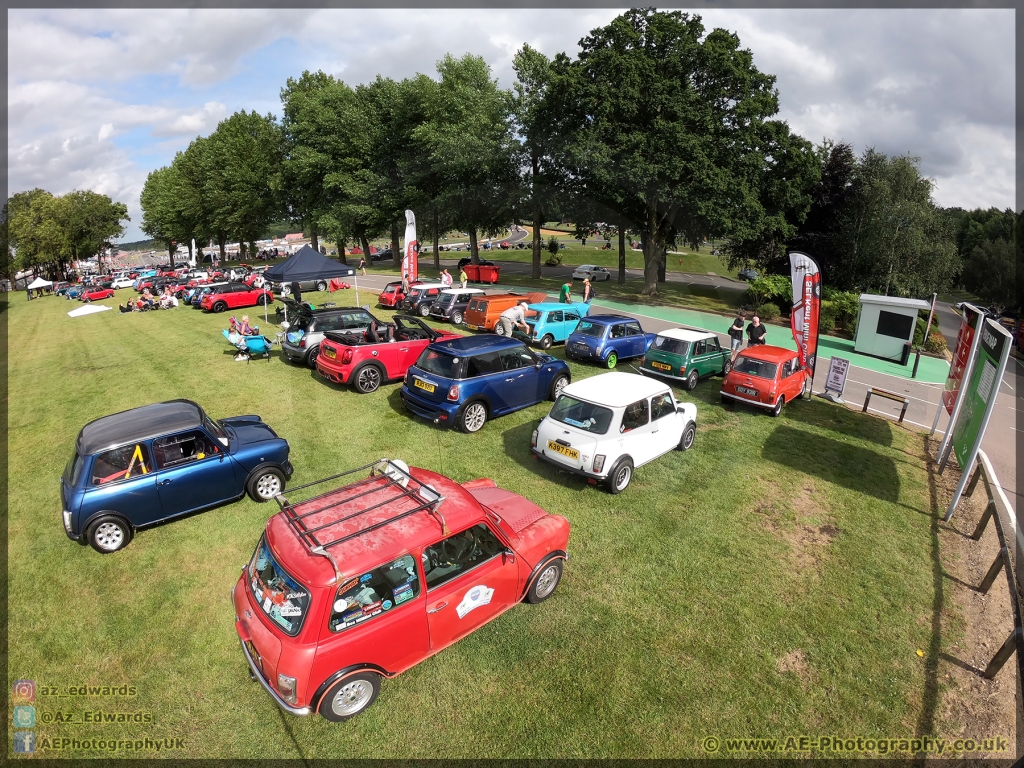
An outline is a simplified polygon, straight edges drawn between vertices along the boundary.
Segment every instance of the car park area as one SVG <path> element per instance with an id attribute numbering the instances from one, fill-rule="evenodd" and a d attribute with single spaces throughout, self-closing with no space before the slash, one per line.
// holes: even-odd
<path id="1" fill-rule="evenodd" d="M 470 434 L 444 429 L 404 408 L 399 380 L 365 394 L 325 382 L 322 374 L 285 363 L 276 346 L 269 364 L 237 365 L 220 336 L 228 314 L 197 312 L 104 313 L 69 322 L 66 302 L 11 302 L 8 309 L 19 330 L 18 353 L 9 357 L 9 670 L 48 686 L 131 684 L 130 710 L 159 713 L 153 737 L 185 733 L 184 757 L 204 757 L 215 743 L 220 755 L 242 758 L 342 758 L 556 756 L 703 757 L 703 739 L 751 733 L 898 733 L 942 705 L 920 700 L 931 674 L 928 661 L 955 641 L 935 579 L 934 506 L 922 433 L 821 400 L 793 400 L 774 420 L 757 408 L 722 406 L 718 375 L 690 390 L 670 378 L 640 378 L 623 358 L 615 375 L 636 377 L 646 399 L 672 417 L 665 394 L 698 412 L 692 446 L 637 463 L 627 489 L 615 496 L 531 454 L 531 437 L 554 404 L 543 395 Z M 61 522 L 58 483 L 83 425 L 111 413 L 185 396 L 216 418 L 255 413 L 288 443 L 294 471 L 284 491 L 387 457 L 465 484 L 485 477 L 573 527 L 559 588 L 539 608 L 515 602 L 443 650 L 381 683 L 371 708 L 344 724 L 316 715 L 293 719 L 250 674 L 230 596 L 244 567 L 249 571 L 275 506 L 245 498 L 149 528 L 123 550 L 105 557 L 68 541 Z M 405 594 L 395 573 L 365 562 L 376 596 L 363 607 Z M 572 383 L 608 374 L 595 363 L 568 360 Z M 435 558 L 434 568 L 453 568 L 480 539 Z M 326 638 L 331 620 L 356 621 L 318 595 Z M 436 330 L 472 333 L 428 317 L 420 320 Z M 351 290 L 330 296 L 341 308 L 355 304 Z M 564 362 L 566 349 L 556 345 L 544 353 Z M 374 316 L 391 322 L 394 311 L 374 306 Z M 39 728 L 39 737 L 59 732 L 52 723 Z M 49 711 L 63 702 L 43 699 L 38 706 Z M 114 723 L 108 734 L 134 733 Z M 356 587 L 336 599 L 359 598 Z M 377 298 L 363 289 L 360 304 Z"/>

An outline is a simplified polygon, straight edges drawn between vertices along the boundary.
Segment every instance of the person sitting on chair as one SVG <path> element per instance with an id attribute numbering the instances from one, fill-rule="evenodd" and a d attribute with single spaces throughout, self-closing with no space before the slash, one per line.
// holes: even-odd
<path id="1" fill-rule="evenodd" d="M 248 315 L 244 315 L 237 329 L 243 336 L 252 336 L 257 334 L 257 331 L 250 326 Z"/>

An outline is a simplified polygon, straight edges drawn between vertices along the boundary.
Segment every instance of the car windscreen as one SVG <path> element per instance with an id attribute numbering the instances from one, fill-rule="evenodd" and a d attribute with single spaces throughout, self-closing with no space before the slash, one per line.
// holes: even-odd
<path id="1" fill-rule="evenodd" d="M 601 338 L 604 334 L 606 326 L 596 323 L 590 321 L 584 320 L 577 327 L 575 332 L 583 335 Z"/>
<path id="2" fill-rule="evenodd" d="M 744 356 L 740 356 L 736 361 L 733 367 L 733 371 L 743 374 L 768 379 L 774 380 L 778 368 L 777 364 Z"/>
<path id="3" fill-rule="evenodd" d="M 275 560 L 265 539 L 261 538 L 248 567 L 249 585 L 253 595 L 263 611 L 273 622 L 289 635 L 294 636 L 299 632 L 309 607 L 310 599 L 309 591 L 301 585 L 283 570 Z"/>
<path id="4" fill-rule="evenodd" d="M 555 403 L 549 415 L 552 419 L 601 436 L 607 432 L 613 417 L 613 413 L 611 409 L 580 400 L 568 395 L 562 394 Z"/>
<path id="5" fill-rule="evenodd" d="M 447 378 L 457 378 L 460 358 L 447 354 L 441 353 L 428 347 L 421 354 L 415 366 L 426 372 Z"/>
<path id="6" fill-rule="evenodd" d="M 84 459 L 76 450 L 67 465 L 65 471 L 65 478 L 68 484 L 73 487 L 77 486 L 84 463 Z"/>
<path id="7" fill-rule="evenodd" d="M 452 304 L 455 298 L 455 294 L 441 294 L 436 298 L 436 303 L 440 306 L 444 307 L 448 306 Z"/>
<path id="8" fill-rule="evenodd" d="M 686 356 L 689 346 L 689 342 L 677 339 L 670 338 L 662 336 L 657 336 L 652 345 L 654 349 L 668 353 L 676 354 Z"/>
<path id="9" fill-rule="evenodd" d="M 204 425 L 208 431 L 212 434 L 226 446 L 228 443 L 228 435 L 222 426 L 215 420 L 206 415 L 204 418 Z"/>

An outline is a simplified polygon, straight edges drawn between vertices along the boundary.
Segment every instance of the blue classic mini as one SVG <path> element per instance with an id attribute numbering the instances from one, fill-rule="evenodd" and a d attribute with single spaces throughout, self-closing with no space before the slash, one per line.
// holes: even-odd
<path id="1" fill-rule="evenodd" d="M 644 332 L 638 321 L 631 317 L 615 315 L 596 315 L 583 318 L 575 330 L 567 339 L 565 349 L 566 357 L 570 359 L 589 360 L 600 362 L 610 369 L 615 368 L 619 360 L 643 356 L 658 334 Z"/>
<path id="2" fill-rule="evenodd" d="M 581 318 L 589 313 L 590 305 L 582 302 L 569 305 L 554 302 L 528 304 L 528 309 L 532 314 L 527 314 L 526 321 L 530 328 L 529 335 L 519 331 L 512 332 L 514 337 L 523 338 L 545 350 L 550 348 L 552 344 L 564 342 L 576 328 Z"/>
<path id="3" fill-rule="evenodd" d="M 242 497 L 247 492 L 255 501 L 267 501 L 281 492 L 292 473 L 288 444 L 256 415 L 213 420 L 192 400 L 174 400 L 136 408 L 92 421 L 79 432 L 74 453 L 61 479 L 64 527 L 68 537 L 105 554 L 119 550 L 130 542 L 136 529 Z"/>
<path id="4" fill-rule="evenodd" d="M 496 335 L 479 335 L 432 343 L 423 351 L 415 364 L 408 369 L 400 395 L 407 408 L 415 415 L 430 419 L 443 426 L 456 426 L 466 433 L 478 432 L 488 419 L 531 406 L 547 398 L 554 400 L 570 380 L 570 372 L 566 363 L 549 355 L 532 351 L 521 341 Z"/>

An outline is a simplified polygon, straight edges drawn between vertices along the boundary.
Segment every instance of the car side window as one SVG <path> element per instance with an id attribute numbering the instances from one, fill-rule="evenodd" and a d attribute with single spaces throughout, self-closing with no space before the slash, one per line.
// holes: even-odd
<path id="1" fill-rule="evenodd" d="M 700 340 L 695 343 L 694 355 L 698 356 L 703 355 L 707 353 L 706 340 Z"/>
<path id="2" fill-rule="evenodd" d="M 789 375 L 796 374 L 800 369 L 799 362 L 799 358 L 793 358 L 790 362 L 790 370 Z"/>
<path id="3" fill-rule="evenodd" d="M 627 324 L 627 331 L 629 335 L 642 335 L 643 333 L 642 329 L 638 322 L 632 322 Z"/>
<path id="4" fill-rule="evenodd" d="M 486 524 L 481 523 L 445 539 L 424 549 L 422 555 L 422 563 L 428 591 L 470 570 L 503 552 L 505 547 Z"/>
<path id="5" fill-rule="evenodd" d="M 369 323 L 369 318 L 365 315 L 361 313 L 349 313 L 343 315 L 344 321 L 344 327 L 349 328 L 359 328 L 366 327 Z"/>
<path id="6" fill-rule="evenodd" d="M 532 366 L 534 363 L 534 359 L 530 352 L 523 346 L 519 346 L 510 349 L 502 350 L 501 355 L 503 370 L 507 371 Z"/>
<path id="7" fill-rule="evenodd" d="M 153 441 L 153 451 L 157 469 L 161 469 L 178 466 L 191 462 L 201 460 L 219 452 L 219 448 L 200 430 L 193 430 Z"/>
<path id="8" fill-rule="evenodd" d="M 721 347 L 717 338 L 707 340 L 708 348 L 708 352 L 712 353 L 716 353 L 721 351 Z"/>
<path id="9" fill-rule="evenodd" d="M 355 578 L 349 579 L 338 588 L 332 607 L 328 626 L 332 631 L 339 632 L 383 614 L 418 596 L 420 589 L 416 560 L 412 555 L 406 555 Z"/>
<path id="10" fill-rule="evenodd" d="M 618 338 L 622 338 L 626 336 L 626 326 L 622 324 L 612 326 L 611 332 L 611 338 L 615 339 Z"/>
<path id="11" fill-rule="evenodd" d="M 580 318 L 576 312 L 565 312 L 564 317 L 565 321 L 570 322 L 578 322 Z"/>
<path id="12" fill-rule="evenodd" d="M 620 432 L 626 432 L 648 424 L 650 420 L 649 415 L 648 401 L 644 399 L 626 406 L 625 410 L 620 428 Z"/>
<path id="13" fill-rule="evenodd" d="M 315 332 L 338 331 L 346 327 L 345 319 L 340 316 L 330 316 L 326 317 L 319 317 L 312 321 L 306 332 Z"/>
<path id="14" fill-rule="evenodd" d="M 503 370 L 501 361 L 498 352 L 488 352 L 475 355 L 468 359 L 466 377 L 471 378 L 500 372 Z"/>
<path id="15" fill-rule="evenodd" d="M 92 470 L 92 485 L 101 485 L 135 477 L 151 472 L 153 468 L 150 457 L 148 446 L 142 443 L 133 443 L 98 454 L 95 459 Z"/>
<path id="16" fill-rule="evenodd" d="M 654 396 L 651 401 L 651 420 L 654 421 L 664 417 L 676 413 L 676 408 L 671 393 L 666 392 L 662 394 Z"/>
<path id="17" fill-rule="evenodd" d="M 548 314 L 547 322 L 563 322 L 563 311 L 553 311 Z"/>

